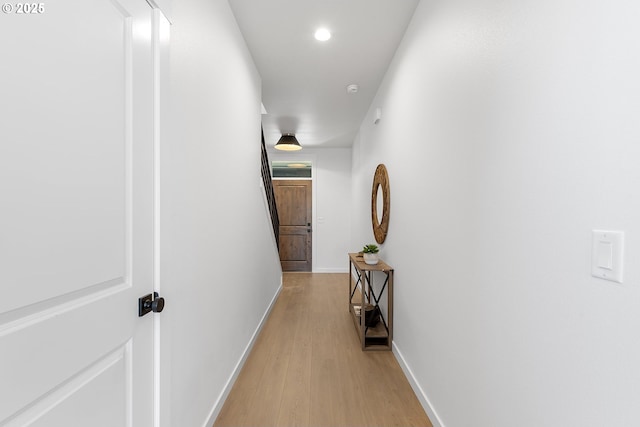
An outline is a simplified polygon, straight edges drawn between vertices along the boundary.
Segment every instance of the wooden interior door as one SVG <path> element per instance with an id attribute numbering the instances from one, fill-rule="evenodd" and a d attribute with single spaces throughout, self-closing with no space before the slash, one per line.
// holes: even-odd
<path id="1" fill-rule="evenodd" d="M 154 185 L 152 9 L 145 0 L 62 0 L 28 5 L 30 13 L 18 14 L 15 5 L 7 4 L 0 19 L 1 59 L 0 66 L 0 188 L 1 199 L 0 246 L 0 426 L 123 426 L 148 427 L 153 425 L 153 331 L 154 313 L 138 318 L 138 298 L 154 290 Z"/>
<path id="2" fill-rule="evenodd" d="M 311 272 L 312 266 L 312 180 L 274 180 L 274 189 L 280 224 L 280 258 L 283 271 L 304 271 Z"/>

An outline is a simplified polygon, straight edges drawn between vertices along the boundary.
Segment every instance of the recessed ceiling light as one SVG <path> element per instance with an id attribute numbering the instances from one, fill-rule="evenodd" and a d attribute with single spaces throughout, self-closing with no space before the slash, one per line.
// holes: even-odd
<path id="1" fill-rule="evenodd" d="M 331 38 L 331 34 L 329 30 L 325 28 L 321 28 L 316 31 L 314 35 L 317 40 L 322 41 L 326 41 L 330 39 Z"/>

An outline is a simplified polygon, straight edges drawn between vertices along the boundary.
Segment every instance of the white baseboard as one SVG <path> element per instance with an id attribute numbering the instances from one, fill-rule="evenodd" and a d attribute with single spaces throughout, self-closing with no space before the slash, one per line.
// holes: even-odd
<path id="1" fill-rule="evenodd" d="M 242 354 L 231 375 L 214 405 L 206 422 L 202 427 L 209 427 L 213 425 L 222 408 L 222 407 L 232 388 L 254 345 L 256 340 L 278 297 L 282 289 L 282 275 L 280 285 L 270 303 L 259 323 L 250 340 Z"/>
<path id="2" fill-rule="evenodd" d="M 348 268 L 317 268 L 312 272 L 317 273 L 348 273 Z"/>
<path id="3" fill-rule="evenodd" d="M 394 354 L 398 362 L 409 381 L 411 386 L 428 416 L 434 427 L 444 427 L 444 424 L 437 414 L 426 394 L 418 382 L 409 366 L 403 356 L 402 353 L 394 341 L 392 344 Z"/>

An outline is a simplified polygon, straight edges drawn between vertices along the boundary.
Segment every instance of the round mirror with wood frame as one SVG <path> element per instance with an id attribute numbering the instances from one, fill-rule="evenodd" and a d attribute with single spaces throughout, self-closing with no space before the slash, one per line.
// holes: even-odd
<path id="1" fill-rule="evenodd" d="M 373 231 L 377 243 L 382 244 L 385 240 L 387 235 L 389 223 L 390 203 L 390 197 L 389 180 L 387 170 L 384 164 L 378 164 L 374 175 L 371 198 L 371 210 Z M 382 195 L 382 219 L 378 217 L 378 203 L 379 191 Z"/>

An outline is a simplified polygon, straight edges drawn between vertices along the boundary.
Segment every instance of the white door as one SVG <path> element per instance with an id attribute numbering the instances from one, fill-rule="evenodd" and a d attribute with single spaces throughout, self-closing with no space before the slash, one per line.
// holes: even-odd
<path id="1" fill-rule="evenodd" d="M 61 427 L 92 426 L 151 426 L 153 422 L 153 325 L 154 313 L 138 318 L 138 297 L 154 291 L 154 190 L 152 10 L 144 0 L 58 0 L 35 4 L 6 3 L 0 13 L 0 425 Z"/>

